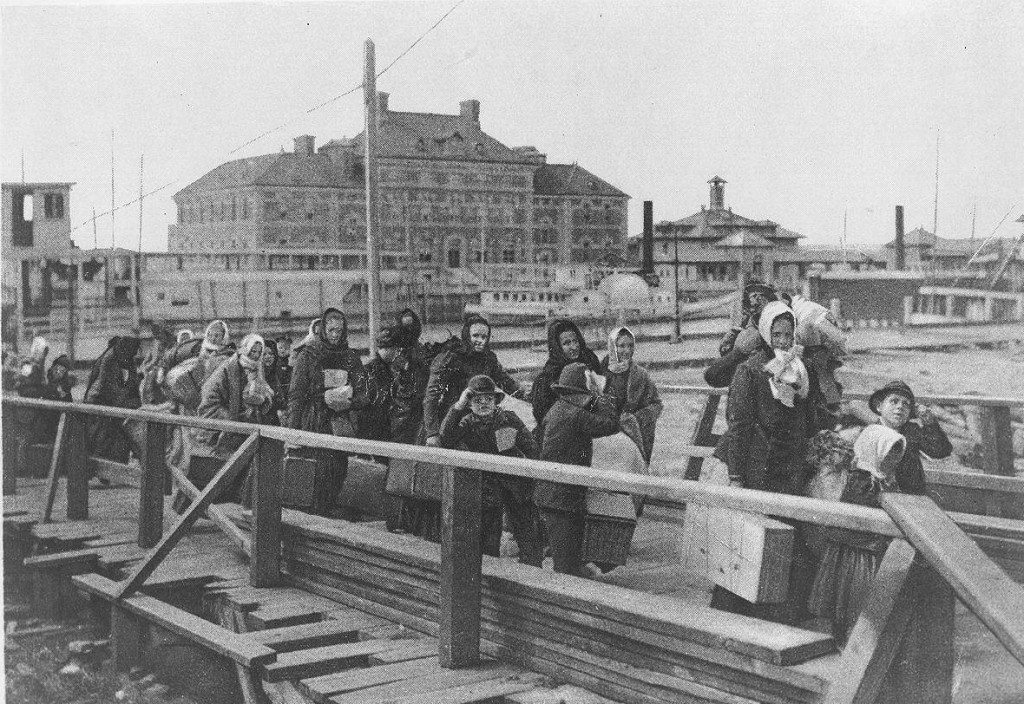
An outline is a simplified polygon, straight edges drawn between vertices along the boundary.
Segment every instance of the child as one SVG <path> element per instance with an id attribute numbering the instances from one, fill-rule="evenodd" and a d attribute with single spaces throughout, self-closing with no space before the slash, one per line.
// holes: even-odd
<path id="1" fill-rule="evenodd" d="M 872 393 L 869 402 L 870 409 L 879 416 L 881 424 L 902 434 L 906 440 L 906 451 L 900 464 L 896 467 L 895 478 L 901 492 L 911 494 L 925 494 L 924 472 L 920 456 L 921 451 L 933 459 L 941 459 L 951 456 L 952 447 L 948 438 L 929 409 L 924 406 L 917 406 L 914 395 L 910 387 L 902 381 L 894 380 Z M 915 418 L 919 419 L 917 423 L 909 422 Z"/>
<path id="2" fill-rule="evenodd" d="M 476 374 L 442 420 L 439 435 L 443 447 L 463 449 L 473 452 L 537 459 L 537 452 L 533 435 L 526 428 L 522 420 L 512 412 L 497 408 L 504 396 L 489 376 Z M 513 535 L 519 547 L 519 560 L 524 564 L 540 567 L 542 563 L 542 550 L 537 532 L 537 520 L 532 500 L 534 485 L 530 479 L 483 473 L 481 532 L 483 554 L 498 557 L 500 548 L 503 509 L 507 511 Z"/>
<path id="3" fill-rule="evenodd" d="M 810 477 L 805 489 L 805 494 L 811 498 L 833 501 L 840 501 L 846 486 L 854 458 L 854 446 L 835 431 L 822 430 L 809 440 L 806 455 Z M 829 528 L 816 524 L 808 523 L 802 525 L 805 542 L 816 558 L 821 558 L 828 543 Z"/>
<path id="4" fill-rule="evenodd" d="M 843 641 L 858 616 L 863 605 L 889 539 L 873 534 L 838 528 L 829 528 L 826 533 L 827 540 L 811 592 L 808 608 L 813 615 L 832 620 L 836 640 Z M 854 465 L 849 474 L 840 501 L 871 507 L 879 507 L 878 495 L 884 491 L 899 491 L 893 475 L 906 450 L 906 439 L 896 431 L 883 425 L 866 426 L 854 444 Z"/>

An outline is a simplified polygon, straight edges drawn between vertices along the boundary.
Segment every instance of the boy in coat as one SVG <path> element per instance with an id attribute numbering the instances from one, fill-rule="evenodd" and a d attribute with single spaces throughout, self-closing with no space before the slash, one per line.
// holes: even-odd
<path id="1" fill-rule="evenodd" d="M 870 409 L 879 416 L 880 423 L 903 435 L 906 439 L 906 450 L 895 471 L 895 478 L 901 493 L 925 494 L 925 482 L 921 456 L 922 452 L 934 459 L 944 459 L 952 454 L 952 445 L 933 414 L 927 407 L 917 405 L 913 391 L 904 381 L 894 380 L 872 393 L 869 402 Z"/>

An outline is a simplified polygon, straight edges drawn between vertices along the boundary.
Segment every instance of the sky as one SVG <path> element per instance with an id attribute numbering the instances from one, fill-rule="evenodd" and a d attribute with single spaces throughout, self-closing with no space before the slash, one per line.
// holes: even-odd
<path id="1" fill-rule="evenodd" d="M 292 149 L 294 136 L 314 134 L 318 144 L 362 131 L 361 91 L 337 98 L 361 83 L 364 40 L 375 40 L 378 71 L 421 40 L 377 81 L 396 111 L 457 113 L 460 99 L 479 99 L 483 130 L 508 146 L 534 145 L 553 163 L 577 163 L 630 195 L 630 234 L 642 230 L 642 200 L 653 200 L 656 221 L 684 218 L 708 203 L 708 179 L 717 174 L 726 180 L 725 204 L 744 217 L 772 220 L 805 236 L 804 245 L 837 245 L 846 224 L 850 244 L 877 245 L 893 239 L 895 204 L 905 206 L 907 227 L 933 229 L 938 152 L 938 235 L 970 237 L 976 207 L 976 237 L 1020 235 L 1024 193 L 1024 4 L 1017 0 L 922 1 L 608 2 L 451 0 L 444 2 L 336 2 L 25 5 L 0 6 L 0 169 L 5 182 L 25 180 L 75 182 L 71 195 L 72 238 L 81 246 L 138 246 L 140 174 L 145 193 L 164 187 L 143 200 L 141 237 L 144 250 L 166 250 L 167 226 L 176 220 L 172 195 L 226 160 Z M 112 150 L 115 214 L 110 222 Z M 92 208 L 99 214 L 94 241 Z"/>

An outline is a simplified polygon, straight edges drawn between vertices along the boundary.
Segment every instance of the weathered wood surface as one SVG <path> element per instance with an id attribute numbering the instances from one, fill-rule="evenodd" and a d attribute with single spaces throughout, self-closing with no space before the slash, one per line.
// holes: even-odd
<path id="1" fill-rule="evenodd" d="M 897 521 L 914 547 L 921 552 L 956 592 L 962 601 L 974 612 L 1013 655 L 1024 665 L 1024 588 L 1011 579 L 943 512 L 927 497 L 898 494 L 882 494 L 881 506 Z"/>
<path id="2" fill-rule="evenodd" d="M 140 548 L 148 549 L 154 547 L 162 537 L 164 512 L 164 482 L 167 469 L 165 458 L 166 444 L 165 425 L 147 422 L 144 427 L 144 439 L 140 461 L 141 475 L 139 498 L 138 544 Z"/>
<path id="3" fill-rule="evenodd" d="M 445 467 L 443 473 L 441 531 L 442 529 L 439 598 L 439 615 L 440 663 L 448 669 L 473 665 L 479 662 L 481 570 L 481 519 L 482 479 L 480 471 Z"/>

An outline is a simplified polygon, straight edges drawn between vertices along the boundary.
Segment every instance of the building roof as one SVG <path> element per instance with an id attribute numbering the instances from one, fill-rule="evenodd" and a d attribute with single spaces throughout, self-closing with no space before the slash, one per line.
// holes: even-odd
<path id="1" fill-rule="evenodd" d="M 938 237 L 920 226 L 904 235 L 904 247 L 909 248 L 914 247 L 931 250 L 931 256 L 936 258 L 953 257 L 970 257 L 978 253 L 989 253 L 997 250 L 1002 251 L 1004 244 L 1004 239 L 995 239 L 985 240 L 957 238 L 946 238 Z M 895 249 L 895 240 L 886 243 L 885 247 L 889 249 Z M 1013 241 L 1005 239 L 1007 246 Z"/>
<path id="2" fill-rule="evenodd" d="M 478 121 L 466 115 L 386 111 L 380 114 L 379 156 L 386 158 L 444 159 L 525 164 L 531 161 L 482 131 Z M 364 133 L 360 133 L 351 142 L 361 150 L 364 143 Z"/>
<path id="3" fill-rule="evenodd" d="M 715 247 L 740 248 L 769 248 L 773 247 L 773 243 L 764 237 L 756 233 L 749 230 L 740 230 L 722 239 L 715 243 Z"/>
<path id="4" fill-rule="evenodd" d="M 534 172 L 534 195 L 556 195 L 599 196 L 621 197 L 628 198 L 628 195 L 585 169 L 576 164 L 543 164 Z"/>
<path id="5" fill-rule="evenodd" d="M 177 193 L 175 197 L 192 193 L 250 186 L 281 186 L 360 187 L 361 181 L 345 173 L 343 169 L 326 154 L 299 155 L 289 151 L 273 154 L 245 158 L 223 163 Z"/>
<path id="6" fill-rule="evenodd" d="M 2 182 L 2 188 L 10 190 L 19 189 L 24 189 L 28 188 L 33 189 L 60 187 L 72 187 L 76 182 Z"/>
<path id="7" fill-rule="evenodd" d="M 690 216 L 674 221 L 661 221 L 656 226 L 654 236 L 658 237 L 659 233 L 670 236 L 672 232 L 678 232 L 681 239 L 706 239 L 715 240 L 728 236 L 739 229 L 752 230 L 769 240 L 780 239 L 803 239 L 803 235 L 781 227 L 771 220 L 754 220 L 734 213 L 730 210 L 714 208 L 716 209 L 704 209 Z"/>

